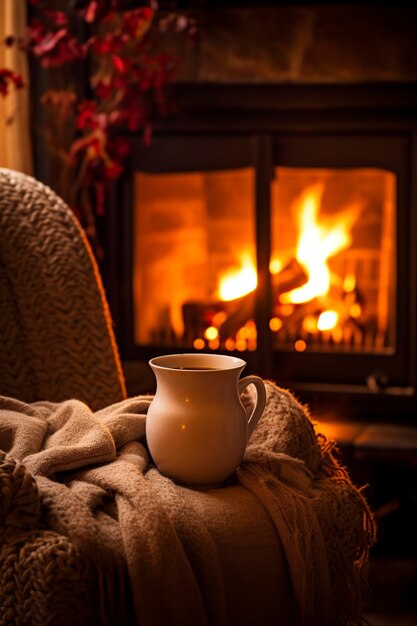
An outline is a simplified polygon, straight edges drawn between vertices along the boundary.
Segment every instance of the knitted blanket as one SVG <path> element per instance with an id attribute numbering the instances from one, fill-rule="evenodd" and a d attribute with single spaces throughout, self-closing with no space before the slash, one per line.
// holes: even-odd
<path id="1" fill-rule="evenodd" d="M 113 624 L 225 626 L 227 621 L 222 574 L 216 545 L 206 526 L 200 500 L 205 494 L 176 485 L 160 474 L 152 464 L 145 442 L 146 411 L 153 397 L 135 397 L 94 412 L 79 401 L 25 403 L 0 396 L 0 492 L 0 624 Z M 233 480 L 241 484 L 257 498 L 269 513 L 285 551 L 301 625 L 360 624 L 362 570 L 375 533 L 371 515 L 361 492 L 353 486 L 345 470 L 333 459 L 332 444 L 316 433 L 307 411 L 287 392 L 267 381 L 267 406 Z M 245 403 L 251 406 L 252 396 L 246 392 Z"/>

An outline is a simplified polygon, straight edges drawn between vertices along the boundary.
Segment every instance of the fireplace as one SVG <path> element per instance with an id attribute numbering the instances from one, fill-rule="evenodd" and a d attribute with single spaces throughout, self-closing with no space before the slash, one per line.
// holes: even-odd
<path id="1" fill-rule="evenodd" d="M 368 167 L 283 167 L 274 163 L 270 188 L 270 239 L 260 245 L 270 247 L 269 270 L 270 313 L 269 326 L 273 350 L 381 354 L 391 354 L 395 351 L 396 173 L 387 169 Z M 255 167 L 206 169 L 194 172 L 190 163 L 186 172 L 177 173 L 174 162 L 169 173 L 134 173 L 133 272 L 134 343 L 140 345 L 160 345 L 166 348 L 252 352 L 257 350 L 257 326 L 255 320 L 256 291 L 258 283 L 256 253 Z M 224 139 L 219 138 L 217 147 L 209 147 L 219 153 L 225 152 Z M 190 154 L 207 149 L 203 138 L 200 146 L 190 146 Z"/>
<path id="2" fill-rule="evenodd" d="M 198 19 L 203 31 L 197 48 L 188 56 L 176 92 L 178 112 L 156 126 L 150 147 L 137 138 L 126 175 L 109 202 L 106 284 L 124 363 L 147 391 L 153 380 L 146 377 L 148 359 L 159 354 L 181 351 L 210 351 L 241 355 L 248 363 L 247 369 L 290 388 L 317 413 L 351 419 L 415 421 L 416 401 L 417 168 L 416 159 L 417 86 L 415 8 L 362 5 L 294 5 L 283 2 L 279 6 L 224 3 L 221 7 L 201 11 Z"/>
<path id="3" fill-rule="evenodd" d="M 107 287 L 123 359 L 140 368 L 153 356 L 166 353 L 203 350 L 239 355 L 248 362 L 247 372 L 255 372 L 288 387 L 324 415 L 333 410 L 349 418 L 412 420 L 415 411 L 416 327 L 416 119 L 417 89 L 415 84 L 365 85 L 206 85 L 178 87 L 179 113 L 157 129 L 150 147 L 136 140 L 130 166 L 114 195 L 108 221 L 109 245 Z"/>

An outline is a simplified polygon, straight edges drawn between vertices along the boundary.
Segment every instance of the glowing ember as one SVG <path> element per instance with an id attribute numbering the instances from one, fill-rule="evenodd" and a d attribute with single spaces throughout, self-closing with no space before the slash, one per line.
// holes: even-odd
<path id="1" fill-rule="evenodd" d="M 215 326 L 210 326 L 205 330 L 204 335 L 207 340 L 216 340 L 219 334 L 217 328 L 213 327 Z"/>
<path id="2" fill-rule="evenodd" d="M 317 324 L 317 328 L 321 331 L 333 329 L 336 325 L 339 317 L 337 312 L 333 310 L 328 310 L 321 313 L 318 319 Z"/>
<path id="3" fill-rule="evenodd" d="M 217 328 L 219 328 L 227 318 L 227 314 L 223 311 L 220 311 L 213 316 L 212 321 L 213 325 Z"/>
<path id="4" fill-rule="evenodd" d="M 230 338 L 228 338 L 225 343 L 225 346 L 227 350 L 232 351 L 235 349 L 235 343 L 234 339 Z"/>
<path id="5" fill-rule="evenodd" d="M 314 333 L 318 330 L 317 325 L 317 318 L 311 315 L 307 315 L 303 320 L 303 321 L 302 325 L 304 330 L 310 333 Z"/>
<path id="6" fill-rule="evenodd" d="M 318 183 L 305 191 L 302 195 L 298 217 L 299 221 L 299 238 L 296 255 L 297 259 L 306 269 L 309 277 L 307 283 L 302 286 L 280 296 L 280 302 L 297 304 L 309 301 L 328 292 L 330 285 L 330 271 L 326 260 L 345 249 L 351 244 L 351 229 L 359 214 L 360 205 L 352 205 L 337 215 L 337 221 L 333 218 L 325 218 L 319 223 L 318 215 L 324 188 L 323 183 Z"/>
<path id="7" fill-rule="evenodd" d="M 283 324 L 282 323 L 281 319 L 277 317 L 274 317 L 270 319 L 269 326 L 271 330 L 271 331 L 275 332 L 279 331 L 282 327 Z"/>
<path id="8" fill-rule="evenodd" d="M 362 309 L 359 303 L 353 303 L 349 308 L 349 313 L 352 318 L 359 318 L 362 312 Z"/>
<path id="9" fill-rule="evenodd" d="M 356 277 L 352 274 L 348 274 L 345 278 L 343 282 L 343 288 L 346 293 L 348 293 L 353 292 L 356 286 Z"/>
<path id="10" fill-rule="evenodd" d="M 269 270 L 272 275 L 276 275 L 282 270 L 283 264 L 280 259 L 279 259 L 275 257 L 271 259 L 269 267 Z"/>
<path id="11" fill-rule="evenodd" d="M 299 323 L 303 333 L 307 333 L 313 337 L 319 332 L 330 331 L 327 335 L 337 342 L 343 339 L 337 331 L 341 331 L 340 324 L 349 314 L 353 318 L 361 316 L 361 308 L 356 299 L 356 281 L 354 273 L 348 273 L 343 280 L 338 275 L 332 276 L 328 263 L 329 259 L 350 246 L 352 241 L 351 231 L 359 215 L 361 207 L 359 203 L 348 205 L 336 213 L 320 215 L 320 208 L 326 183 L 320 182 L 307 188 L 297 200 L 298 240 L 293 263 L 285 265 L 275 254 L 270 260 L 269 269 L 271 275 L 279 276 L 275 284 L 284 285 L 286 279 L 288 291 L 280 294 L 275 311 L 269 322 L 270 330 L 274 333 L 279 333 L 285 324 L 288 329 L 294 323 L 293 316 L 298 311 L 298 306 L 318 298 L 314 306 L 306 309 L 304 317 Z M 232 301 L 243 297 L 256 289 L 258 280 L 253 256 L 247 249 L 242 255 L 236 267 L 230 268 L 220 275 L 218 285 L 218 298 L 222 301 Z M 256 327 L 252 319 L 240 327 L 234 328 L 230 336 L 222 344 L 226 350 L 246 351 L 256 348 Z M 220 328 L 227 318 L 226 312 L 221 311 L 212 318 L 211 324 L 204 332 L 204 339 L 213 350 L 220 342 Z M 300 337 L 293 344 L 297 353 L 307 350 L 307 343 Z M 297 275 L 282 276 L 288 267 Z M 300 286 L 299 276 L 299 272 L 305 283 Z M 335 293 L 337 301 L 332 304 Z M 199 341 L 195 348 L 200 349 Z"/>
<path id="12" fill-rule="evenodd" d="M 305 341 L 300 339 L 300 340 L 295 341 L 294 346 L 295 350 L 298 352 L 302 352 L 306 350 L 307 346 L 306 342 Z"/>
<path id="13" fill-rule="evenodd" d="M 219 282 L 219 298 L 223 301 L 231 301 L 246 295 L 254 290 L 257 286 L 257 273 L 251 258 L 248 254 L 242 256 L 240 269 L 231 270 L 222 275 Z"/>

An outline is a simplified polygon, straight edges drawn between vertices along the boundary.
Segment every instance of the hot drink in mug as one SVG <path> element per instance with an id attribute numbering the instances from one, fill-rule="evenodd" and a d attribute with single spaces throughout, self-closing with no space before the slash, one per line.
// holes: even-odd
<path id="1" fill-rule="evenodd" d="M 265 407 L 266 395 L 264 383 L 258 376 L 239 377 L 246 364 L 244 360 L 235 357 L 215 354 L 198 353 L 168 355 L 154 358 L 149 363 L 156 377 L 157 387 L 155 396 L 148 410 L 146 426 L 146 433 L 149 450 L 160 472 L 180 483 L 201 487 L 218 486 L 230 477 L 243 459 L 248 441 Z M 249 417 L 240 399 L 242 393 L 250 383 L 255 386 L 257 394 L 256 403 Z"/>

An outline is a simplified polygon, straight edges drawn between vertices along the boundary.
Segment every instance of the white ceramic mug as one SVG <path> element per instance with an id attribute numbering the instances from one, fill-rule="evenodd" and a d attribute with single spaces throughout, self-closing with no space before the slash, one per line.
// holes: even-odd
<path id="1" fill-rule="evenodd" d="M 252 375 L 239 380 L 240 374 L 246 364 L 243 359 L 215 354 L 197 353 L 168 355 L 154 358 L 149 363 L 156 377 L 157 387 L 155 396 L 148 410 L 146 425 L 147 444 L 154 461 L 160 472 L 183 484 L 201 487 L 219 486 L 232 475 L 242 460 L 249 439 L 265 407 L 266 393 L 263 381 L 257 376 Z M 240 398 L 243 391 L 250 383 L 256 387 L 257 400 L 249 419 Z"/>

